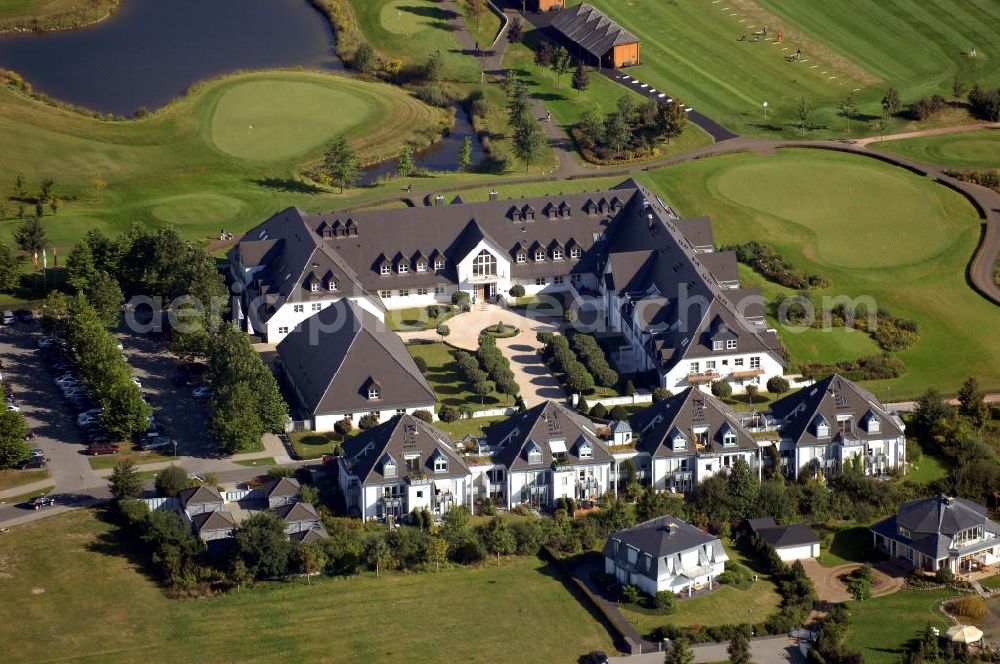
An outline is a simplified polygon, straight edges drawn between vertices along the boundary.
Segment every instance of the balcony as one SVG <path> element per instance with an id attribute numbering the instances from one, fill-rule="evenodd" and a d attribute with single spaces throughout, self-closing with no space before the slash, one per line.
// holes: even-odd
<path id="1" fill-rule="evenodd" d="M 406 477 L 406 482 L 411 486 L 424 486 L 428 485 L 432 482 L 425 474 L 421 473 L 411 474 Z"/>
<path id="2" fill-rule="evenodd" d="M 764 370 L 757 368 L 759 369 L 753 369 L 737 371 L 733 371 L 730 375 L 733 379 L 741 380 L 756 377 L 764 374 Z"/>
<path id="3" fill-rule="evenodd" d="M 499 280 L 499 276 L 495 274 L 489 275 L 482 275 L 470 274 L 467 278 L 467 282 L 475 284 L 495 282 Z"/>
<path id="4" fill-rule="evenodd" d="M 714 372 L 694 373 L 688 374 L 687 379 L 688 382 L 693 385 L 698 385 L 712 382 L 717 380 L 721 377 L 718 373 L 713 371 Z"/>

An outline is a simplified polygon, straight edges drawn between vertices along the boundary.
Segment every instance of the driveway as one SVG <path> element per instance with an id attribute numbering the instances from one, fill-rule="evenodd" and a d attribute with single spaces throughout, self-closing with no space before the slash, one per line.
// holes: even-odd
<path id="1" fill-rule="evenodd" d="M 819 599 L 824 602 L 837 603 L 848 601 L 852 598 L 844 583 L 840 581 L 840 577 L 862 566 L 858 563 L 850 563 L 833 567 L 823 567 L 814 559 L 803 559 L 802 562 L 804 570 L 816 586 Z M 874 569 L 874 581 L 872 585 L 872 594 L 876 597 L 892 594 L 901 589 L 905 580 L 900 574 L 889 568 L 881 569 Z"/>
<path id="2" fill-rule="evenodd" d="M 797 640 L 786 636 L 764 637 L 751 640 L 751 653 L 753 662 L 757 664 L 783 664 L 790 662 L 800 664 L 806 661 L 799 648 Z M 728 661 L 728 641 L 723 643 L 697 644 L 691 647 L 694 654 L 693 663 L 698 664 Z M 611 664 L 662 664 L 664 656 L 661 651 L 642 654 L 608 658 Z"/>

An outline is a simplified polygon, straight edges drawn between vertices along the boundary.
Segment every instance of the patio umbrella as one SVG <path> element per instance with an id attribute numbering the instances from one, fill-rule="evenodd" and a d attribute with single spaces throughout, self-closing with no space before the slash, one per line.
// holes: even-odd
<path id="1" fill-rule="evenodd" d="M 975 643 L 979 641 L 983 638 L 983 632 L 979 629 L 973 626 L 965 625 L 955 625 L 947 630 L 947 636 L 951 641 L 959 643 Z"/>

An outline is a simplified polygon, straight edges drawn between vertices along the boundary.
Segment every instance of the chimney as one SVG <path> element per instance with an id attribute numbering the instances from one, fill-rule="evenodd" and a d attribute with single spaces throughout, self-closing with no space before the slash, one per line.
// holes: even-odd
<path id="1" fill-rule="evenodd" d="M 498 199 L 498 192 L 495 190 L 491 190 L 489 193 L 489 200 L 492 201 L 497 201 Z"/>

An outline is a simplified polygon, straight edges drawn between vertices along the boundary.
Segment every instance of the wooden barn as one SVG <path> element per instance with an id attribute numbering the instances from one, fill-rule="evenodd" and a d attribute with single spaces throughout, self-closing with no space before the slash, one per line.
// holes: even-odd
<path id="1" fill-rule="evenodd" d="M 639 39 L 589 4 L 583 3 L 560 11 L 550 24 L 552 28 L 596 61 L 597 65 L 618 68 L 638 65 L 640 60 L 640 46 Z"/>

